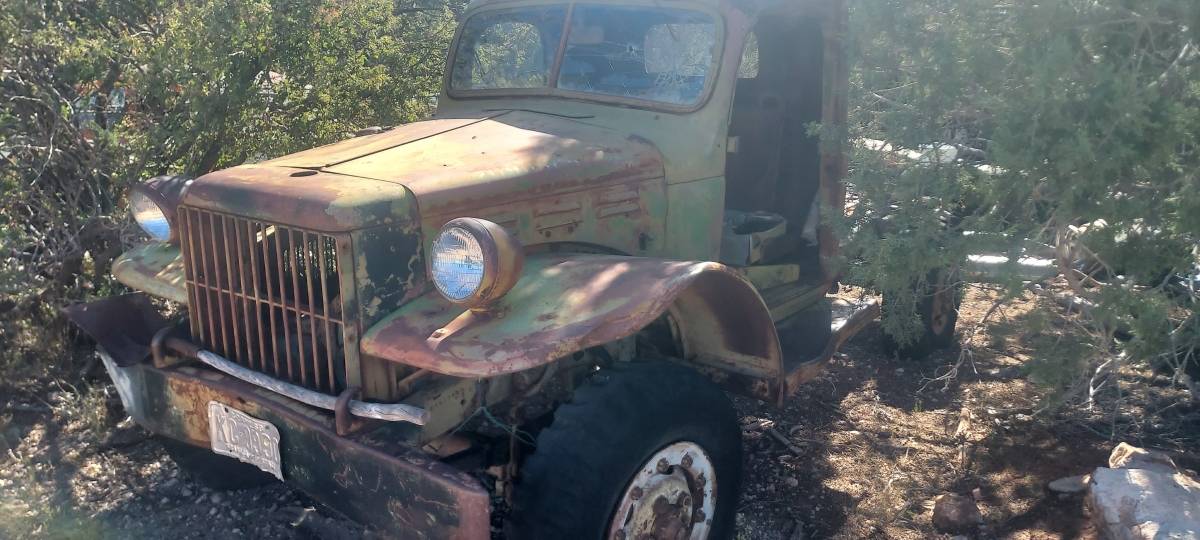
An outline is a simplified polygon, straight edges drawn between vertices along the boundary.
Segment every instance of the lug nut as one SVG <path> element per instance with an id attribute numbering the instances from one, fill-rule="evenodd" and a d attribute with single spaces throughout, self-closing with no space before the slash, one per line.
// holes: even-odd
<path id="1" fill-rule="evenodd" d="M 703 475 L 701 475 L 697 477 L 696 481 L 699 487 L 700 486 L 704 486 L 706 483 L 706 477 Z"/>
<path id="2" fill-rule="evenodd" d="M 668 461 L 664 457 L 657 462 L 656 468 L 657 472 L 661 474 L 665 474 L 669 471 L 670 465 Z"/>
<path id="3" fill-rule="evenodd" d="M 701 509 L 697 509 L 693 515 L 693 522 L 698 523 L 704 522 L 706 520 L 706 516 L 705 512 Z"/>
<path id="4" fill-rule="evenodd" d="M 639 486 L 634 486 L 630 492 L 630 498 L 635 501 L 640 499 L 644 493 L 643 489 Z"/>
<path id="5" fill-rule="evenodd" d="M 613 535 L 613 537 L 617 540 L 625 540 L 626 536 L 626 534 L 624 530 L 617 530 Z"/>
<path id="6" fill-rule="evenodd" d="M 692 466 L 693 462 L 692 458 L 689 454 L 685 454 L 682 458 L 681 463 L 685 468 L 689 468 Z"/>
<path id="7" fill-rule="evenodd" d="M 690 507 L 692 504 L 692 500 L 690 496 L 684 493 L 679 500 L 679 504 L 685 507 Z"/>

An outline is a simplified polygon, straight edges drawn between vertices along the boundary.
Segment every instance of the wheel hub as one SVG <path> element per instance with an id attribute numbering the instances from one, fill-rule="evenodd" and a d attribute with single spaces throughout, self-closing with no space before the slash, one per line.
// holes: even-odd
<path id="1" fill-rule="evenodd" d="M 609 529 L 609 538 L 619 540 L 701 540 L 707 538 L 715 505 L 715 477 L 711 461 L 699 445 L 685 441 L 672 444 L 658 451 L 643 464 L 629 484 L 619 502 Z"/>

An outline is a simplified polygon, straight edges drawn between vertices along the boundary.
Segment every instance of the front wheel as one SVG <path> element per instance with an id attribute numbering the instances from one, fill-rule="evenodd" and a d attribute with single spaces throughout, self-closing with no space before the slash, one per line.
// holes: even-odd
<path id="1" fill-rule="evenodd" d="M 636 362 L 601 371 L 576 391 L 573 399 L 556 410 L 553 423 L 539 434 L 535 451 L 525 462 L 516 488 L 513 520 L 518 538 L 658 539 L 724 539 L 732 535 L 741 478 L 742 447 L 736 412 L 722 391 L 694 370 L 666 362 Z"/>

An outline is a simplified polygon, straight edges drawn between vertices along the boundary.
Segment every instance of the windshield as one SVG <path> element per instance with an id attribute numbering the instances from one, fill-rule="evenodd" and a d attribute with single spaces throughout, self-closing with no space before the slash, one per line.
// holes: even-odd
<path id="1" fill-rule="evenodd" d="M 699 103 L 713 64 L 718 38 L 716 22 L 705 12 L 671 8 L 580 4 L 572 10 L 568 22 L 566 6 L 532 7 L 483 12 L 471 17 L 465 24 L 452 65 L 450 84 L 452 90 L 488 90 L 553 88 L 575 92 L 614 96 L 686 106 Z"/>

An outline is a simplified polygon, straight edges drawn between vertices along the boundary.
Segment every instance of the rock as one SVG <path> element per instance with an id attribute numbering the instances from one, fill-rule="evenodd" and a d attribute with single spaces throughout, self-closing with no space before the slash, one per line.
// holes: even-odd
<path id="1" fill-rule="evenodd" d="M 1091 474 L 1086 474 L 1061 478 L 1050 482 L 1047 487 L 1052 492 L 1063 494 L 1078 494 L 1087 490 L 1091 478 Z"/>
<path id="2" fill-rule="evenodd" d="M 222 498 L 221 494 L 217 493 L 212 493 L 210 497 L 210 501 L 214 504 L 220 504 L 222 500 Z"/>
<path id="3" fill-rule="evenodd" d="M 946 533 L 966 533 L 975 529 L 983 521 L 982 516 L 973 498 L 957 494 L 944 494 L 935 498 L 932 516 L 933 525 L 940 531 Z"/>
<path id="4" fill-rule="evenodd" d="M 1156 468 L 1122 469 L 1099 468 L 1093 473 L 1087 502 L 1091 508 L 1092 519 L 1103 536 L 1115 540 L 1149 540 L 1153 539 L 1200 540 L 1200 483 L 1178 472 L 1168 473 L 1158 470 L 1162 463 L 1152 463 Z"/>
<path id="5" fill-rule="evenodd" d="M 1144 449 L 1122 442 L 1112 452 L 1109 459 L 1109 469 L 1139 469 L 1152 470 L 1167 474 L 1175 474 L 1178 469 L 1173 460 L 1165 453 L 1158 451 Z"/>
<path id="6" fill-rule="evenodd" d="M 790 488 L 796 488 L 799 483 L 797 479 L 793 477 L 787 477 L 785 480 L 785 484 Z"/>

